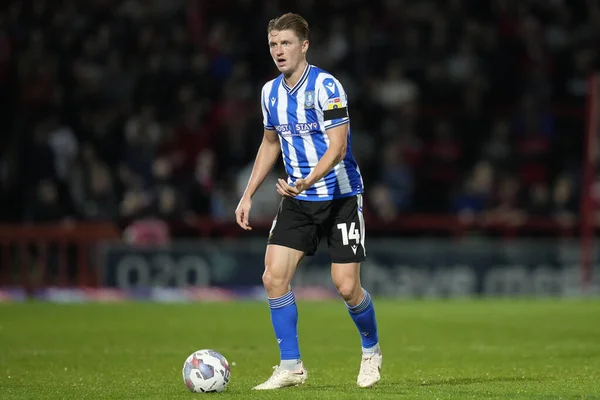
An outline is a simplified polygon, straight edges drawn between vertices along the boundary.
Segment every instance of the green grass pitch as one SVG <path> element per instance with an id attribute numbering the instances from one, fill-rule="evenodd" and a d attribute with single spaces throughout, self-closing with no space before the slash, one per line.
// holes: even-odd
<path id="1" fill-rule="evenodd" d="M 199 396 L 228 399 L 594 399 L 600 399 L 600 300 L 474 300 L 452 301 L 397 301 L 377 300 L 376 304 L 384 359 L 381 382 L 372 389 L 358 389 L 355 383 L 360 354 L 360 338 L 341 302 L 300 302 L 300 341 L 304 361 L 309 371 L 309 379 L 305 385 L 272 392 L 252 392 L 251 387 L 267 378 L 278 361 L 278 351 L 270 323 L 267 304 L 259 302 L 172 304 L 138 303 L 100 304 L 64 304 L 30 303 L 0 305 L 0 399 L 191 399 Z M 200 348 L 212 348 L 223 353 L 232 363 L 232 380 L 225 392 L 218 394 L 195 394 L 188 392 L 181 378 L 181 367 L 188 354 Z"/>

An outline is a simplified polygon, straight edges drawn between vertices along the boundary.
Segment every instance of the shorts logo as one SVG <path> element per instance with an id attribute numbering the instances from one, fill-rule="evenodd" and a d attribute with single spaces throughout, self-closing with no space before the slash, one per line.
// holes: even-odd
<path id="1" fill-rule="evenodd" d="M 313 91 L 308 91 L 306 92 L 305 93 L 304 104 L 304 108 L 307 109 L 314 108 L 315 102 L 315 92 Z"/>

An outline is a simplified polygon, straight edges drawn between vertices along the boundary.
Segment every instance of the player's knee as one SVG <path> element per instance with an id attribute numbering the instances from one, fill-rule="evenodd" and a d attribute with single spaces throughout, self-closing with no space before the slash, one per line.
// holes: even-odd
<path id="1" fill-rule="evenodd" d="M 272 268 L 267 267 L 264 272 L 262 277 L 262 281 L 265 288 L 267 292 L 274 291 L 280 292 L 288 287 L 289 283 L 288 279 L 286 278 L 285 274 L 279 274 L 275 272 Z"/>
<path id="2" fill-rule="evenodd" d="M 346 301 L 351 301 L 361 293 L 361 288 L 357 281 L 353 279 L 345 279 L 335 282 L 336 288 L 341 297 Z"/>

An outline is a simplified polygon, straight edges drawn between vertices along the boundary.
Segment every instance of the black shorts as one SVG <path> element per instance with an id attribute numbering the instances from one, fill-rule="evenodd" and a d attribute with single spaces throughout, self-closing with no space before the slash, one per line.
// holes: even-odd
<path id="1" fill-rule="evenodd" d="M 307 201 L 284 197 L 281 202 L 269 235 L 268 244 L 280 245 L 302 251 L 309 256 L 314 255 L 322 237 L 327 237 L 327 240 L 331 262 L 338 263 L 362 262 L 367 256 L 364 245 L 365 229 L 362 206 L 362 195 L 355 196 L 325 201 Z"/>

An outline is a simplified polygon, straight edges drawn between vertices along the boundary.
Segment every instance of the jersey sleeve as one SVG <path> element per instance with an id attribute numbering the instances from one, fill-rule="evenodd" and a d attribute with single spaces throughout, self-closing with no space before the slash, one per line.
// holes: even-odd
<path id="1" fill-rule="evenodd" d="M 268 101 L 268 95 L 266 92 L 266 85 L 262 88 L 261 95 L 261 106 L 263 117 L 263 123 L 264 129 L 269 130 L 275 130 L 275 128 L 271 122 L 269 114 L 269 111 L 267 107 Z"/>
<path id="2" fill-rule="evenodd" d="M 347 96 L 340 82 L 336 79 L 332 77 L 327 77 L 322 82 L 319 89 L 319 104 L 322 109 L 323 114 L 323 118 L 325 125 L 325 129 L 328 129 L 345 124 L 349 122 L 348 106 L 347 101 Z"/>

